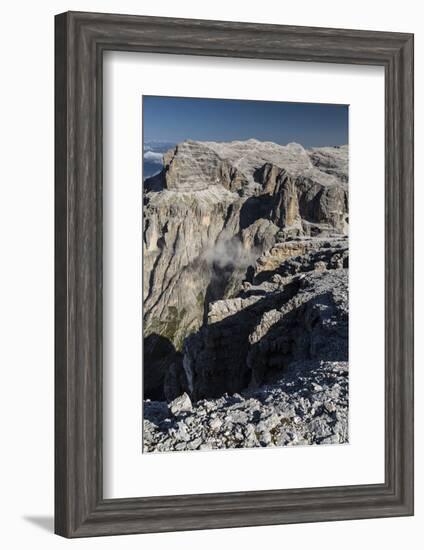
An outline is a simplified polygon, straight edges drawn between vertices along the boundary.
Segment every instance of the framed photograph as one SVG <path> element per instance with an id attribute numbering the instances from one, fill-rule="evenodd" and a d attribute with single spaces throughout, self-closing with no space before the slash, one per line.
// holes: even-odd
<path id="1" fill-rule="evenodd" d="M 55 281 L 55 531 L 64 537 L 79 537 L 413 515 L 413 34 L 69 12 L 56 16 L 55 71 Z"/>

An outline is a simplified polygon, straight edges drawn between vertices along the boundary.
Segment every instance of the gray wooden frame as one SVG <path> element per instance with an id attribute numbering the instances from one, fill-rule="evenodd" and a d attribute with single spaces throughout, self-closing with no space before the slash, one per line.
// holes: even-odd
<path id="1" fill-rule="evenodd" d="M 73 537 L 260 525 L 413 515 L 413 34 L 315 28 L 69 12 L 55 17 L 55 132 L 55 281 L 56 285 L 55 330 L 55 531 L 62 536 Z M 372 65 L 385 67 L 385 382 L 385 480 L 383 484 L 105 500 L 102 495 L 102 55 L 105 50 L 119 50 Z"/>

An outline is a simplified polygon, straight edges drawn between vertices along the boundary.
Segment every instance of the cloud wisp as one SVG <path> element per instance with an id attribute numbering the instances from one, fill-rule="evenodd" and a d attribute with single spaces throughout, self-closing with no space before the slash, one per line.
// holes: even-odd
<path id="1" fill-rule="evenodd" d="M 251 249 L 245 248 L 239 240 L 233 240 L 219 241 L 213 246 L 204 251 L 203 256 L 206 261 L 209 265 L 215 264 L 220 268 L 234 267 L 239 268 L 246 268 L 249 266 L 254 264 L 256 260 L 260 255 L 260 251 L 254 247 Z"/>
<path id="2" fill-rule="evenodd" d="M 155 164 L 163 164 L 163 154 L 158 152 L 150 151 L 150 150 L 144 152 L 144 160 Z"/>

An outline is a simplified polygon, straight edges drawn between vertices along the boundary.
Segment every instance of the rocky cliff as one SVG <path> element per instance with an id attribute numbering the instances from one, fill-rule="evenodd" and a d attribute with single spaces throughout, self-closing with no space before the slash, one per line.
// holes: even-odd
<path id="1" fill-rule="evenodd" d="M 165 378 L 165 392 L 168 402 L 146 400 L 144 410 L 144 451 L 158 451 L 254 447 L 283 445 L 343 443 L 348 441 L 348 247 L 346 236 L 331 237 L 301 237 L 275 245 L 258 258 L 248 281 L 244 281 L 236 297 L 215 301 L 209 308 L 207 323 L 185 339 L 181 356 L 170 365 Z"/>
<path id="2" fill-rule="evenodd" d="M 193 400 L 213 398 L 266 384 L 283 369 L 297 361 L 308 360 L 345 361 L 347 354 L 346 345 L 339 342 L 339 334 L 347 342 L 347 285 L 346 281 L 348 213 L 348 146 L 306 149 L 297 144 L 282 146 L 274 143 L 249 140 L 242 142 L 221 143 L 186 141 L 165 154 L 163 172 L 144 181 L 143 259 L 144 321 L 144 374 L 145 398 L 171 401 L 185 390 Z"/>

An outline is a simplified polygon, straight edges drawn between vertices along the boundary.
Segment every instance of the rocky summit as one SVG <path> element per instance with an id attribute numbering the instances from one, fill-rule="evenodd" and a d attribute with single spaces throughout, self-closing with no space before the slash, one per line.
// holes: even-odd
<path id="1" fill-rule="evenodd" d="M 347 442 L 348 374 L 348 146 L 305 149 L 297 144 L 279 145 L 274 143 L 249 140 L 226 143 L 186 141 L 165 153 L 163 171 L 144 181 L 143 254 L 144 329 L 144 416 L 143 447 L 145 451 L 155 451 Z"/>

